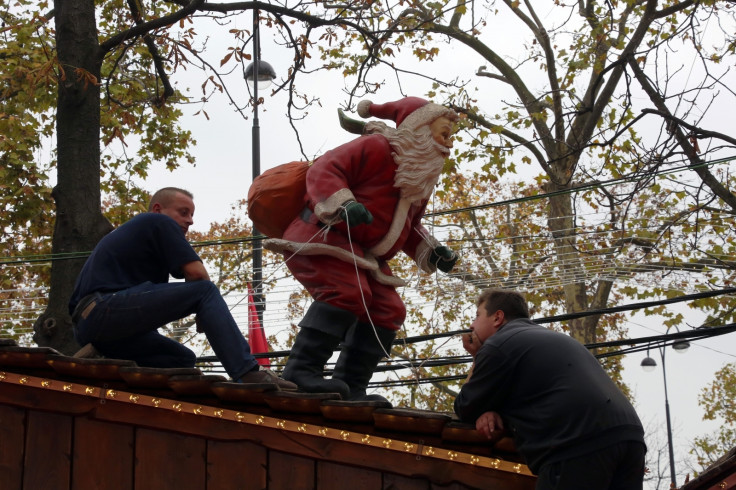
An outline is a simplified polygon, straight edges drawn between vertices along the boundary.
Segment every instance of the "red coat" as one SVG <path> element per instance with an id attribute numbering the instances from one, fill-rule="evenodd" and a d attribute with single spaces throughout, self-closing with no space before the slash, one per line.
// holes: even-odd
<path id="1" fill-rule="evenodd" d="M 364 273 L 369 272 L 372 281 L 391 287 L 405 285 L 402 280 L 393 276 L 385 262 L 393 257 L 401 250 L 417 262 L 420 268 L 426 272 L 433 272 L 436 268 L 428 262 L 430 252 L 439 244 L 420 223 L 428 201 L 412 204 L 401 198 L 400 190 L 393 185 L 397 167 L 388 140 L 382 135 L 374 134 L 359 137 L 326 153 L 317 159 L 307 172 L 306 211 L 289 225 L 281 239 L 268 239 L 264 245 L 270 249 L 285 252 L 288 265 L 296 278 L 308 288 L 314 297 L 344 308 L 356 300 L 355 296 L 341 301 L 330 300 L 335 294 L 344 296 L 351 293 L 340 291 L 352 275 L 355 284 L 355 263 Z M 348 228 L 340 216 L 341 205 L 350 200 L 354 200 L 364 205 L 373 216 L 373 222 Z M 342 287 L 331 288 L 329 294 L 314 294 L 316 290 L 338 282 Z M 292 253 L 303 258 L 297 267 L 291 267 Z M 313 260 L 315 266 L 310 270 L 308 256 L 322 256 L 319 261 Z M 324 256 L 333 257 L 327 270 L 317 270 L 325 268 Z M 327 224 L 330 231 L 323 232 Z"/>

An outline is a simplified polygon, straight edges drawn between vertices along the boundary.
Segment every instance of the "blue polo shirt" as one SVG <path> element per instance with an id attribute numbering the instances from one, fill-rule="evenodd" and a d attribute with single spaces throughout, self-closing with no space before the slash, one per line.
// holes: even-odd
<path id="1" fill-rule="evenodd" d="M 130 288 L 146 282 L 159 283 L 167 283 L 170 275 L 176 278 L 183 278 L 181 268 L 184 264 L 201 260 L 187 240 L 181 229 L 175 220 L 163 214 L 149 212 L 138 215 L 122 225 L 101 239 L 86 262 L 76 281 L 75 289 L 69 303 L 70 315 L 79 301 L 84 297 L 95 292 L 106 293 L 114 292 Z"/>

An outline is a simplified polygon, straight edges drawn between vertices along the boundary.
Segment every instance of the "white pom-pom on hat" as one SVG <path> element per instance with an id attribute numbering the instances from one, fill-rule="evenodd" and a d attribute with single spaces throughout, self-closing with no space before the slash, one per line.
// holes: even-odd
<path id="1" fill-rule="evenodd" d="M 368 100 L 363 100 L 358 103 L 357 108 L 357 114 L 363 118 L 367 118 L 371 116 L 370 107 L 373 103 L 372 101 Z"/>

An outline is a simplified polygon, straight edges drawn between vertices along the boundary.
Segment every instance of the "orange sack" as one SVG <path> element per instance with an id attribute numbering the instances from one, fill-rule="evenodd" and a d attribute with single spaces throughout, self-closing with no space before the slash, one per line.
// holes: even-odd
<path id="1" fill-rule="evenodd" d="M 295 161 L 272 168 L 255 178 L 248 192 L 247 203 L 248 214 L 258 232 L 272 238 L 281 238 L 285 230 L 291 222 L 301 211 L 305 206 L 306 182 L 306 172 L 312 162 L 300 161 Z"/>

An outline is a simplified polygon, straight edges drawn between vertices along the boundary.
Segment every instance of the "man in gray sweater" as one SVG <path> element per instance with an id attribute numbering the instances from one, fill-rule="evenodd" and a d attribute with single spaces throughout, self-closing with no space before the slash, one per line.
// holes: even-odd
<path id="1" fill-rule="evenodd" d="M 483 292 L 477 302 L 477 316 L 470 328 L 472 332 L 463 337 L 464 347 L 475 357 L 472 373 L 455 401 L 454 408 L 461 420 L 475 424 L 478 431 L 490 438 L 495 432 L 509 429 L 513 435 L 516 446 L 532 472 L 538 475 L 537 490 L 560 489 L 600 490 L 607 489 L 636 490 L 642 488 L 646 447 L 644 443 L 642 425 L 632 405 L 605 372 L 599 363 L 582 344 L 567 335 L 544 328 L 530 320 L 527 303 L 523 296 L 516 292 L 490 289 Z"/>

